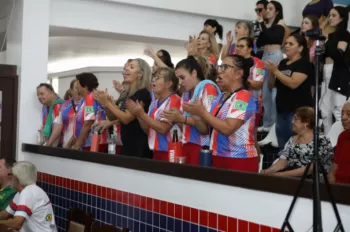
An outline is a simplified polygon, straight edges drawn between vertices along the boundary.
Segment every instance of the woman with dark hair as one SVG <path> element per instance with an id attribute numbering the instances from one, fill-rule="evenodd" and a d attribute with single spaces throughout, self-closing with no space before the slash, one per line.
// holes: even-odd
<path id="1" fill-rule="evenodd" d="M 139 121 L 131 113 L 126 107 L 126 101 L 130 99 L 134 101 L 142 102 L 145 111 L 147 111 L 151 102 L 151 96 L 149 90 L 151 82 L 151 68 L 145 60 L 137 58 L 139 59 L 133 59 L 127 66 L 124 74 L 125 78 L 124 80 L 128 87 L 128 91 L 123 100 L 119 103 L 120 107 L 116 106 L 114 102 L 107 93 L 100 91 L 95 91 L 94 94 L 95 99 L 104 107 L 110 118 L 113 117 L 119 121 L 121 125 L 121 138 L 123 145 L 121 153 L 124 155 L 145 158 L 151 158 L 152 154 L 149 149 L 148 144 L 148 137 L 140 125 Z"/>
<path id="2" fill-rule="evenodd" d="M 293 34 L 287 38 L 285 46 L 285 51 L 287 58 L 281 61 L 279 65 L 277 65 L 269 61 L 265 62 L 265 67 L 271 74 L 268 81 L 271 87 L 276 87 L 277 92 L 276 99 L 277 116 L 276 125 L 276 133 L 279 147 L 281 151 L 289 139 L 293 134 L 291 123 L 293 119 L 295 111 L 300 107 L 307 106 L 313 106 L 313 101 L 311 93 L 311 88 L 314 77 L 314 67 L 309 59 L 309 52 L 306 40 L 304 36 L 299 34 Z"/>
<path id="3" fill-rule="evenodd" d="M 168 51 L 162 49 L 155 53 L 153 49 L 149 47 L 144 50 L 144 54 L 148 56 L 154 60 L 154 62 L 152 68 L 152 73 L 154 76 L 157 72 L 157 69 L 166 67 L 169 68 L 174 68 L 174 64 L 172 62 L 171 57 Z"/>
<path id="4" fill-rule="evenodd" d="M 315 120 L 313 107 L 302 107 L 297 109 L 292 121 L 292 127 L 293 131 L 296 135 L 290 138 L 284 148 L 279 154 L 279 159 L 269 168 L 261 171 L 261 173 L 272 175 L 295 177 L 302 177 L 309 162 L 313 159 L 314 153 L 314 132 Z M 324 135 L 320 135 L 319 140 L 319 156 L 321 164 L 328 174 L 331 167 L 334 153 L 330 140 Z M 312 165 L 308 174 L 310 177 L 312 173 Z M 320 174 L 321 178 L 327 178 Z"/>
<path id="5" fill-rule="evenodd" d="M 249 85 L 248 80 L 251 68 L 254 62 L 251 58 L 247 59 L 238 55 L 230 55 L 224 59 L 222 64 L 217 67 L 218 74 L 217 82 L 223 93 L 218 96 L 213 102 L 210 111 L 206 110 L 199 101 L 188 103 L 184 105 L 184 110 L 194 115 L 195 124 L 200 133 L 205 134 L 211 134 L 211 142 L 210 148 L 213 152 L 212 163 L 212 167 L 251 172 L 258 172 L 258 161 L 254 138 L 255 116 L 256 108 L 254 99 L 252 95 L 247 89 Z"/>
<path id="6" fill-rule="evenodd" d="M 171 122 L 162 117 L 163 110 L 174 109 L 179 110 L 181 98 L 175 93 L 178 87 L 178 79 L 175 75 L 174 70 L 167 68 L 159 68 L 153 82 L 153 91 L 159 98 L 152 101 L 148 113 L 145 112 L 140 102 L 128 100 L 126 104 L 127 109 L 136 117 L 138 118 L 142 127 L 148 134 L 148 143 L 149 147 L 153 152 L 153 160 L 159 160 L 168 161 L 168 143 L 172 141 L 172 130 L 178 127 Z"/>
<path id="7" fill-rule="evenodd" d="M 190 102 L 194 102 L 196 99 L 202 103 L 205 108 L 209 111 L 213 100 L 220 92 L 220 91 L 216 84 L 209 80 L 205 80 L 203 72 L 200 66 L 194 57 L 190 56 L 176 64 L 175 73 L 179 80 L 180 85 L 184 88 L 185 92 L 182 94 L 180 111 L 175 109 L 166 110 L 163 112 L 164 118 L 175 123 L 181 123 L 183 126 L 183 134 L 182 138 L 183 148 L 183 154 L 186 158 L 186 163 L 195 165 L 199 165 L 199 153 L 203 146 L 209 146 L 209 135 L 200 135 L 200 134 L 196 127 L 191 114 L 184 112 L 183 109 L 184 104 Z"/>
<path id="8" fill-rule="evenodd" d="M 54 126 L 51 137 L 47 143 L 47 146 L 56 146 L 55 141 L 62 136 L 62 146 L 65 148 L 70 148 L 75 142 L 76 138 L 74 134 L 74 130 L 76 113 L 78 107 L 82 99 L 78 92 L 76 87 L 78 80 L 74 79 L 70 84 L 70 87 L 68 91 L 70 91 L 72 97 L 64 102 L 61 106 L 60 110 L 59 115 L 54 121 Z"/>
<path id="9" fill-rule="evenodd" d="M 72 149 L 81 149 L 89 151 L 91 146 L 92 140 L 92 133 L 91 129 L 94 122 L 99 122 L 105 120 L 106 116 L 104 110 L 100 104 L 94 99 L 93 92 L 99 85 L 98 80 L 94 74 L 90 73 L 81 73 L 76 76 L 77 82 L 75 87 L 78 93 L 83 99 L 81 100 L 76 108 L 75 127 L 74 133 L 75 137 L 74 143 L 72 143 Z M 99 152 L 107 152 L 107 130 L 103 130 L 100 134 L 100 141 Z"/>
<path id="10" fill-rule="evenodd" d="M 341 121 L 341 110 L 343 106 L 350 94 L 349 90 L 350 76 L 349 66 L 350 62 L 350 51 L 349 47 L 350 41 L 350 34 L 347 30 L 348 25 L 349 13 L 344 7 L 336 6 L 330 12 L 329 18 L 328 18 L 330 26 L 336 27 L 336 31 L 328 35 L 328 39 L 325 44 L 325 61 L 321 91 L 320 107 L 324 130 L 324 134 L 328 133 L 333 123 L 333 115 L 336 121 Z"/>
<path id="11" fill-rule="evenodd" d="M 257 142 L 257 129 L 260 124 L 261 115 L 262 111 L 262 99 L 261 90 L 263 85 L 265 73 L 265 69 L 264 64 L 259 58 L 253 56 L 254 54 L 253 50 L 254 42 L 253 38 L 244 37 L 238 40 L 236 48 L 236 54 L 242 56 L 247 59 L 253 59 L 254 63 L 250 70 L 250 73 L 248 78 L 248 82 L 249 90 L 253 96 L 255 102 L 256 108 L 255 117 L 256 115 L 255 121 L 255 125 L 254 132 L 256 141 L 256 148 L 259 154 L 262 154 L 259 146 Z"/>
<path id="12" fill-rule="evenodd" d="M 307 41 L 307 45 L 309 49 L 309 54 L 310 60 L 313 64 L 314 62 L 316 45 L 316 41 L 309 38 L 306 34 L 308 31 L 318 29 L 319 27 L 319 21 L 317 17 L 312 15 L 308 15 L 310 16 L 305 16 L 303 19 L 300 31 L 305 37 Z"/>
<path id="13" fill-rule="evenodd" d="M 204 27 L 203 29 L 215 35 L 215 38 L 217 43 L 219 47 L 219 51 L 221 51 L 222 47 L 223 31 L 223 27 L 216 21 L 218 20 L 212 19 L 207 19 L 204 23 Z"/>
<path id="14" fill-rule="evenodd" d="M 258 39 L 257 43 L 257 47 L 264 47 L 264 51 L 262 59 L 264 61 L 268 61 L 277 64 L 283 59 L 282 47 L 284 39 L 289 33 L 288 27 L 284 25 L 283 18 L 283 7 L 279 2 L 275 1 L 270 1 L 267 7 L 265 18 L 265 23 L 266 29 L 262 31 Z M 263 122 L 263 126 L 257 129 L 260 131 L 269 132 L 271 128 L 276 121 L 276 88 L 270 88 L 268 84 L 268 78 L 266 78 L 264 82 L 263 89 L 263 105 L 264 109 Z M 268 72 L 267 75 L 271 76 L 272 74 Z"/>

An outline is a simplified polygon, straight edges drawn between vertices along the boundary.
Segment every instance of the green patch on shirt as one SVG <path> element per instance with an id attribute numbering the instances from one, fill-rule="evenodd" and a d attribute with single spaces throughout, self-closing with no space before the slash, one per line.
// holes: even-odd
<path id="1" fill-rule="evenodd" d="M 209 95 L 207 98 L 209 102 L 212 102 L 214 100 L 215 96 L 213 95 Z"/>
<path id="2" fill-rule="evenodd" d="M 257 74 L 260 75 L 264 75 L 264 70 L 262 69 L 257 69 Z"/>
<path id="3" fill-rule="evenodd" d="M 5 210 L 9 204 L 10 204 L 17 192 L 17 191 L 12 188 L 11 186 L 8 186 L 0 190 L 0 211 Z"/>
<path id="4" fill-rule="evenodd" d="M 247 108 L 247 105 L 249 105 L 245 102 L 241 100 L 236 100 L 234 106 L 234 108 L 240 110 L 240 111 L 244 111 L 245 112 Z"/>
<path id="5" fill-rule="evenodd" d="M 92 106 L 86 106 L 85 108 L 85 112 L 88 113 L 94 113 L 94 107 Z"/>

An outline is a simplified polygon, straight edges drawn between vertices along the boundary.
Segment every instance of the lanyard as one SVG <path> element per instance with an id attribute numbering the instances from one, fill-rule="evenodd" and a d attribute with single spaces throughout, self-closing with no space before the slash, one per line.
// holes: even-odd
<path id="1" fill-rule="evenodd" d="M 215 116 L 216 118 L 218 114 L 223 106 L 230 97 L 234 94 L 244 89 L 244 87 L 241 87 L 237 89 L 229 94 L 229 95 L 226 99 L 222 101 L 222 99 L 224 95 L 223 93 L 222 97 L 219 102 L 221 102 L 221 103 L 218 110 L 215 114 Z"/>
<path id="2" fill-rule="evenodd" d="M 151 116 L 155 110 L 156 109 L 154 108 L 159 109 L 163 104 L 165 102 L 175 93 L 172 93 L 162 101 L 160 103 L 158 99 L 157 106 L 157 108 L 155 106 L 152 110 L 151 108 L 151 111 L 149 115 Z"/>
<path id="3" fill-rule="evenodd" d="M 219 102 L 221 102 L 221 104 L 218 109 L 219 110 L 215 113 L 215 117 L 217 117 L 219 112 L 220 112 L 221 109 L 228 99 L 230 99 L 231 96 L 236 93 L 244 89 L 244 87 L 241 87 L 232 92 L 230 94 L 226 99 L 222 101 L 222 99 L 224 95 L 223 93 L 222 97 Z M 210 128 L 209 134 L 211 138 L 212 137 L 213 129 L 214 128 Z"/>

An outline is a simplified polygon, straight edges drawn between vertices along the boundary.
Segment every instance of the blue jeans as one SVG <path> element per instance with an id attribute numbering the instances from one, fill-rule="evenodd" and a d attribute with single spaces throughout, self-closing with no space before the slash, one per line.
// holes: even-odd
<path id="1" fill-rule="evenodd" d="M 272 126 L 276 121 L 276 114 L 277 116 L 276 107 L 276 95 L 277 91 L 276 88 L 269 88 L 268 85 L 269 74 L 267 70 L 266 69 L 265 76 L 263 86 L 263 93 L 262 91 L 263 99 L 263 105 L 264 109 L 263 120 L 263 127 L 267 128 Z M 268 52 L 264 52 L 264 54 L 262 60 L 265 61 L 270 61 L 278 65 L 281 60 L 282 60 L 283 56 L 282 52 L 279 50 L 275 50 L 277 51 Z"/>
<path id="2" fill-rule="evenodd" d="M 293 135 L 294 133 L 292 129 L 292 122 L 294 115 L 294 113 L 290 112 L 288 113 L 279 113 L 277 114 L 276 129 L 276 133 L 279 149 L 279 150 L 283 150 L 285 145 L 288 141 Z"/>

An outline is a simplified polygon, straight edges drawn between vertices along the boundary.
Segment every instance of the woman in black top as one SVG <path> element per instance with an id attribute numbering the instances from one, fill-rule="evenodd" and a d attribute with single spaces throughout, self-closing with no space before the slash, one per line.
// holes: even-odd
<path id="1" fill-rule="evenodd" d="M 312 106 L 313 102 L 311 93 L 311 89 L 314 71 L 313 66 L 309 59 L 309 52 L 306 40 L 304 36 L 297 34 L 293 34 L 287 38 L 285 47 L 287 58 L 281 61 L 278 66 L 269 61 L 265 63 L 266 67 L 273 75 L 269 77 L 269 84 L 277 89 L 276 102 L 277 115 L 276 126 L 276 132 L 279 148 L 283 149 L 286 143 L 293 134 L 291 121 L 292 122 L 296 108 L 297 109 L 304 106 Z"/>
<path id="2" fill-rule="evenodd" d="M 283 7 L 279 2 L 275 1 L 270 1 L 267 7 L 264 24 L 266 28 L 261 33 L 258 39 L 257 43 L 257 47 L 264 47 L 264 53 L 262 59 L 264 61 L 268 61 L 277 64 L 283 59 L 282 46 L 284 39 L 289 32 L 288 27 L 284 25 L 283 18 Z M 276 112 L 275 103 L 276 93 L 276 89 L 268 86 L 268 78 L 265 78 L 263 89 L 263 105 L 264 109 L 263 122 L 263 126 L 258 129 L 258 131 L 262 131 L 269 132 L 270 128 L 272 127 L 276 120 Z M 266 73 L 268 75 L 272 74 Z"/>
<path id="3" fill-rule="evenodd" d="M 128 92 L 126 97 L 122 103 L 120 109 L 116 106 L 107 93 L 100 91 L 96 91 L 94 95 L 96 99 L 109 113 L 114 115 L 121 123 L 121 138 L 123 145 L 122 154 L 132 156 L 148 158 L 152 158 L 152 154 L 148 146 L 148 136 L 141 127 L 138 121 L 125 107 L 125 101 L 129 99 L 136 101 L 142 102 L 145 111 L 148 111 L 151 100 L 151 95 L 148 89 L 150 85 L 152 72 L 150 66 L 142 59 L 133 59 L 126 68 L 124 75 L 124 82 L 128 84 Z"/>
<path id="4" fill-rule="evenodd" d="M 349 90 L 350 74 L 349 70 L 350 52 L 349 46 L 350 40 L 350 34 L 347 30 L 349 15 L 348 11 L 344 7 L 338 6 L 331 9 L 328 19 L 330 26 L 336 27 L 336 31 L 328 35 L 328 38 L 325 45 L 325 53 L 324 55 L 325 59 L 324 72 L 320 103 L 320 107 L 325 134 L 328 133 L 333 123 L 333 115 L 336 121 L 341 121 L 341 110 L 349 95 Z"/>

